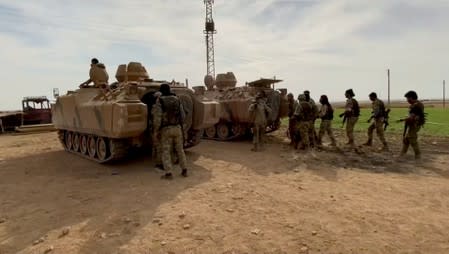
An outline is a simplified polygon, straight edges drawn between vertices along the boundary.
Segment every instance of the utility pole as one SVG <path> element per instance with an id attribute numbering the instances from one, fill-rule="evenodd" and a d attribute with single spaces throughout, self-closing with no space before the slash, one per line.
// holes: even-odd
<path id="1" fill-rule="evenodd" d="M 390 69 L 387 69 L 388 83 L 388 107 L 390 107 Z"/>
<path id="2" fill-rule="evenodd" d="M 445 108 L 445 93 L 446 95 L 445 88 L 445 80 L 443 80 L 443 108 Z"/>

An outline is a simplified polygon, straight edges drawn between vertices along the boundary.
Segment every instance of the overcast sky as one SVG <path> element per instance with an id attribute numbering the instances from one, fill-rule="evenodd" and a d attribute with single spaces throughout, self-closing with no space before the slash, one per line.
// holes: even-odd
<path id="1" fill-rule="evenodd" d="M 284 80 L 278 87 L 285 87 L 296 95 L 308 88 L 314 98 L 327 93 L 332 101 L 344 100 L 344 89 L 353 88 L 358 99 L 365 100 L 370 91 L 376 91 L 383 99 L 387 97 L 387 69 L 391 68 L 392 97 L 401 99 L 406 90 L 415 89 L 421 98 L 441 98 L 443 79 L 449 79 L 448 65 L 449 59 L 449 0 L 219 0 L 215 0 L 214 18 L 218 32 L 215 37 L 216 73 L 234 71 L 239 84 L 263 77 L 276 77 Z M 90 59 L 95 56 L 106 65 L 112 83 L 118 65 L 132 61 L 140 61 L 145 65 L 152 78 L 183 81 L 188 78 L 191 85 L 203 85 L 203 78 L 206 71 L 204 29 L 205 10 L 203 0 L 85 0 L 73 1 L 51 0 L 0 0 L 0 70 L 1 77 L 0 110 L 19 109 L 21 97 L 44 95 L 51 97 L 53 88 L 59 88 L 62 93 L 75 88 L 88 77 Z"/>

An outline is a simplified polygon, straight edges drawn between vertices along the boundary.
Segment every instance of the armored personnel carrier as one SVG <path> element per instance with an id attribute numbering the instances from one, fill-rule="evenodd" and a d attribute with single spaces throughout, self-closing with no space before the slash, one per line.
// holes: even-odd
<path id="1" fill-rule="evenodd" d="M 272 113 L 268 118 L 268 124 L 266 132 L 271 132 L 280 128 L 280 118 L 287 116 L 288 110 L 287 93 L 287 89 L 274 89 L 274 84 L 282 81 L 282 80 L 262 78 L 258 80 L 246 83 L 245 86 L 236 87 L 237 81 L 232 71 L 224 74 L 218 74 L 215 80 L 209 76 L 204 78 L 206 87 L 193 87 L 197 94 L 209 99 L 218 101 L 221 105 L 220 118 L 219 122 L 213 126 L 205 129 L 204 136 L 207 139 L 221 140 L 222 141 L 235 139 L 250 133 L 251 124 L 250 116 L 248 110 L 249 106 L 259 91 L 263 91 L 266 95 L 267 103 L 272 109 Z"/>
<path id="2" fill-rule="evenodd" d="M 152 146 L 151 129 L 151 109 L 155 103 L 154 93 L 158 91 L 161 84 L 169 83 L 173 92 L 178 96 L 187 112 L 185 123 L 183 127 L 184 135 L 184 143 L 186 148 L 196 145 L 200 142 L 203 130 L 215 125 L 219 121 L 220 104 L 210 99 L 195 95 L 194 91 L 179 83 L 173 82 L 157 81 L 150 78 L 146 70 L 140 63 L 131 62 L 127 65 L 120 65 L 117 70 L 116 77 L 117 81 L 111 85 L 109 90 L 91 87 L 81 88 L 75 91 L 70 91 L 65 95 L 59 96 L 52 108 L 52 116 L 55 127 L 58 131 L 59 138 L 66 151 L 72 152 L 84 157 L 101 163 L 122 158 L 126 156 L 130 147 Z"/>

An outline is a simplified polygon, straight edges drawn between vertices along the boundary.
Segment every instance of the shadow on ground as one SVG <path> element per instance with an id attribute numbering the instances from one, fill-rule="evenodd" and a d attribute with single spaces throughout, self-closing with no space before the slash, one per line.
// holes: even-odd
<path id="1" fill-rule="evenodd" d="M 154 171 L 150 156 L 137 155 L 128 160 L 104 165 L 93 162 L 62 151 L 53 151 L 16 159 L 0 161 L 0 187 L 1 199 L 0 217 L 6 218 L 5 222 L 0 225 L 0 253 L 17 253 L 31 246 L 33 242 L 55 230 L 60 231 L 65 227 L 70 227 L 83 224 L 81 232 L 90 232 L 81 246 L 79 253 L 111 253 L 130 240 L 145 225 L 152 222 L 153 215 L 161 204 L 171 201 L 181 192 L 198 184 L 209 181 L 210 177 L 210 172 L 199 166 L 195 165 L 194 160 L 199 156 L 189 151 L 188 156 L 190 172 L 190 177 L 184 178 L 176 175 L 173 181 L 160 180 L 161 173 Z"/>

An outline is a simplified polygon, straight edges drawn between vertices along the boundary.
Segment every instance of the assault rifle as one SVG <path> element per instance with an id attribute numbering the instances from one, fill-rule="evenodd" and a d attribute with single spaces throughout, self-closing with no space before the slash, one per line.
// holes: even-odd
<path id="1" fill-rule="evenodd" d="M 347 116 L 346 112 L 344 112 L 340 114 L 339 117 L 342 118 L 343 116 L 342 127 L 343 128 L 347 120 Z"/>
<path id="2" fill-rule="evenodd" d="M 403 139 L 404 141 L 407 133 L 408 128 L 407 119 L 408 117 L 400 119 L 396 122 L 404 122 L 404 128 L 403 135 Z"/>
<path id="3" fill-rule="evenodd" d="M 384 114 L 384 131 L 386 130 L 389 125 L 389 117 L 390 109 L 386 109 L 388 110 L 385 110 L 383 116 Z M 374 119 L 375 116 L 373 114 L 367 121 L 367 123 L 370 123 L 372 119 Z"/>
<path id="4" fill-rule="evenodd" d="M 389 109 L 385 110 L 384 117 L 384 131 L 386 130 L 389 125 L 389 114 L 391 110 L 388 108 Z"/>

